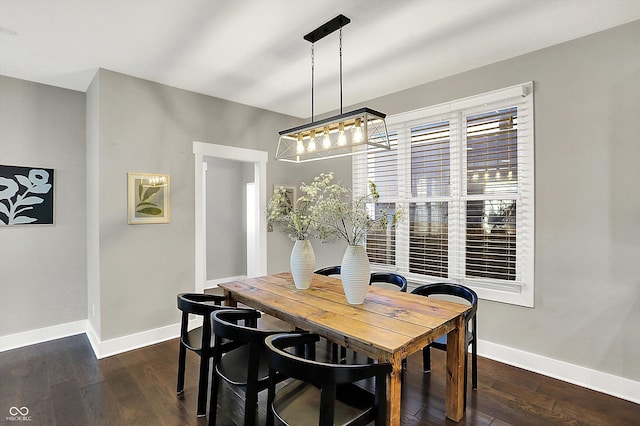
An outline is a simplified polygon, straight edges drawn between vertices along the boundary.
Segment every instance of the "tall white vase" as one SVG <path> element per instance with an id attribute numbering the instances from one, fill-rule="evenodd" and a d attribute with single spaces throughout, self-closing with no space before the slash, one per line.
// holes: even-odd
<path id="1" fill-rule="evenodd" d="M 296 288 L 301 289 L 307 289 L 310 287 L 315 265 L 315 257 L 313 249 L 309 240 L 296 240 L 290 258 L 290 267 Z"/>
<path id="2" fill-rule="evenodd" d="M 349 245 L 344 254 L 341 266 L 341 278 L 346 297 L 349 304 L 362 304 L 364 300 L 369 287 L 370 277 L 370 266 L 367 254 L 364 246 L 357 246 Z"/>

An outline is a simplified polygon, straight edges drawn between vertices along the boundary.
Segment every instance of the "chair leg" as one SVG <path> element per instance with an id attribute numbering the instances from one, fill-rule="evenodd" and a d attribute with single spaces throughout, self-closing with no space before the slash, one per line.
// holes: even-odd
<path id="1" fill-rule="evenodd" d="M 219 383 L 220 379 L 216 372 L 215 368 L 215 361 L 212 369 L 211 388 L 211 394 L 209 400 L 209 411 L 208 426 L 215 426 L 216 422 L 217 408 L 217 403 L 219 387 Z"/>
<path id="2" fill-rule="evenodd" d="M 275 378 L 276 372 L 274 369 L 270 368 L 269 373 L 269 377 L 268 392 L 266 410 L 266 426 L 274 426 L 274 414 L 271 408 L 275 398 L 275 392 L 276 382 Z"/>
<path id="3" fill-rule="evenodd" d="M 423 348 L 423 373 L 427 373 L 431 371 L 430 362 L 430 346 L 427 346 Z"/>
<path id="4" fill-rule="evenodd" d="M 346 364 L 347 350 L 347 348 L 342 346 L 335 343 L 331 343 L 331 362 L 334 363 Z"/>
<path id="5" fill-rule="evenodd" d="M 203 356 L 205 354 L 201 354 L 200 361 L 200 367 L 199 382 L 198 391 L 197 414 L 198 417 L 202 417 L 206 415 L 206 409 L 208 386 L 209 368 L 210 358 Z"/>
<path id="6" fill-rule="evenodd" d="M 254 344 L 250 344 L 247 371 L 247 382 L 245 394 L 244 421 L 244 426 L 255 426 L 256 422 L 256 415 L 258 400 L 258 388 L 257 384 L 258 374 L 259 349 Z"/>
<path id="7" fill-rule="evenodd" d="M 463 406 L 466 410 L 467 396 L 468 372 L 468 355 L 467 350 L 465 350 L 464 359 L 464 383 L 463 387 L 464 391 Z"/>
<path id="8" fill-rule="evenodd" d="M 252 389 L 247 388 L 247 392 L 245 396 L 245 417 L 244 426 L 255 426 L 256 415 L 258 399 L 257 401 L 257 389 L 254 388 Z"/>
<path id="9" fill-rule="evenodd" d="M 475 340 L 472 344 L 472 389 L 477 390 L 477 349 Z"/>
<path id="10" fill-rule="evenodd" d="M 179 395 L 183 394 L 184 390 L 185 366 L 186 368 L 186 348 L 180 342 L 179 355 L 178 369 L 177 388 L 177 394 Z"/>

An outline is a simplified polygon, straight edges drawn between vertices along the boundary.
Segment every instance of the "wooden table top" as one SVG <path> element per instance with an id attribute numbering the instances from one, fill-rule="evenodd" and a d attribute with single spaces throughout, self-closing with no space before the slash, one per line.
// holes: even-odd
<path id="1" fill-rule="evenodd" d="M 317 333 L 330 340 L 381 361 L 399 360 L 415 352 L 456 327 L 455 321 L 460 315 L 468 310 L 468 306 L 440 299 L 424 297 L 373 286 L 369 288 L 364 303 L 360 305 L 347 304 L 340 279 L 314 274 L 310 289 L 302 290 L 296 289 L 290 272 L 271 275 L 223 283 L 219 286 L 230 292 L 233 300 L 253 307 L 305 330 Z"/>

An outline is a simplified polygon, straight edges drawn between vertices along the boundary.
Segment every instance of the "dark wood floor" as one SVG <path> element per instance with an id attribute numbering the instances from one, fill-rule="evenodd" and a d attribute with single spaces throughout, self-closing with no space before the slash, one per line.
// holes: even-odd
<path id="1" fill-rule="evenodd" d="M 207 421 L 196 419 L 196 394 L 198 357 L 192 353 L 188 355 L 185 394 L 179 399 L 175 393 L 178 341 L 173 340 L 99 360 L 95 359 L 86 335 L 78 335 L 62 339 L 0 353 L 0 424 L 15 425 L 204 425 Z M 479 387 L 477 391 L 469 390 L 466 416 L 458 425 L 518 425 L 640 425 L 640 405 L 619 399 L 480 357 L 479 362 Z M 454 425 L 444 416 L 444 352 L 433 351 L 433 373 L 423 376 L 419 357 L 415 355 L 409 358 L 402 399 L 402 425 Z M 219 425 L 234 425 L 240 422 L 243 399 L 224 386 L 220 400 Z M 9 420 L 11 407 L 28 407 L 31 422 L 21 422 Z M 267 395 L 260 395 L 260 424 L 264 424 L 264 403 Z"/>

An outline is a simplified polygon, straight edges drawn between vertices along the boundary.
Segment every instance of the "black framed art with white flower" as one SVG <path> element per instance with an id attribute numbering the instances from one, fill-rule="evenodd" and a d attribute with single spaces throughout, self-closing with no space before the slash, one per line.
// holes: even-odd
<path id="1" fill-rule="evenodd" d="M 8 226 L 30 224 L 54 224 L 54 169 L 32 167 L 0 165 L 0 226 Z"/>

